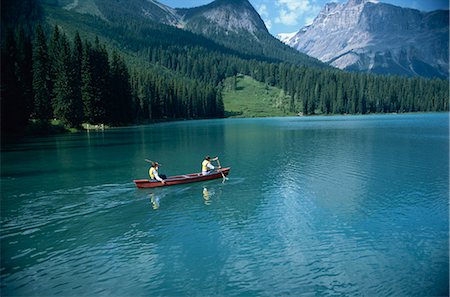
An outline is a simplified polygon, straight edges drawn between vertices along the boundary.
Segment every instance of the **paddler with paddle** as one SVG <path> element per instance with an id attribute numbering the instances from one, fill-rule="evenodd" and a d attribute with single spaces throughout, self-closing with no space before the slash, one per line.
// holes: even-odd
<path id="1" fill-rule="evenodd" d="M 215 169 L 215 168 L 211 163 L 211 161 L 217 161 L 218 159 L 218 157 L 211 159 L 209 155 L 207 155 L 203 161 L 202 164 L 202 175 L 206 175 L 210 173 L 211 171 Z M 220 165 L 219 168 L 221 168 Z"/>
<path id="2" fill-rule="evenodd" d="M 159 166 L 158 162 L 151 162 L 151 167 L 149 170 L 149 174 L 151 179 L 154 180 L 160 181 L 161 183 L 165 184 L 165 182 L 163 178 L 166 178 L 165 174 L 160 176 L 158 172 L 159 168 Z"/>

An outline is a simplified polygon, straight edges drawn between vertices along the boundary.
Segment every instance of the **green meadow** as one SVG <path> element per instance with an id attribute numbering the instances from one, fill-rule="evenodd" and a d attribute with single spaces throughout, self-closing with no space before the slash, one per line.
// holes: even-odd
<path id="1" fill-rule="evenodd" d="M 223 98 L 226 117 L 262 117 L 285 116 L 295 115 L 296 114 L 284 109 L 283 108 L 290 99 L 282 89 L 259 82 L 248 76 L 242 75 L 237 75 L 237 76 L 227 78 L 224 83 Z"/>

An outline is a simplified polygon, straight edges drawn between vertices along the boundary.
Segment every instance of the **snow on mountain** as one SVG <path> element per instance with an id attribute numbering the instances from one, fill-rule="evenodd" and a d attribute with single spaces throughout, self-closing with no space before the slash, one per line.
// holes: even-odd
<path id="1" fill-rule="evenodd" d="M 296 33 L 297 35 L 297 32 L 293 32 L 291 33 L 281 33 L 277 34 L 277 38 L 284 43 L 287 43 Z"/>

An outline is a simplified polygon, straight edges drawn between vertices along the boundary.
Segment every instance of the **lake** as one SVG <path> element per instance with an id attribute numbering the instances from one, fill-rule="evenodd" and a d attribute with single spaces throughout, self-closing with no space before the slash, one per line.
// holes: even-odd
<path id="1" fill-rule="evenodd" d="M 279 296 L 283 295 L 412 296 L 447 295 L 449 290 L 449 115 L 445 113 L 429 114 L 307 117 L 184 121 L 27 139 L 13 143 L 5 143 L 1 155 L 1 296 Z M 155 189 L 136 189 L 132 179 L 147 178 L 149 166 L 143 159 L 156 160 L 161 163 L 160 173 L 171 175 L 199 172 L 205 154 L 220 157 L 221 166 L 231 166 L 230 178 Z"/>

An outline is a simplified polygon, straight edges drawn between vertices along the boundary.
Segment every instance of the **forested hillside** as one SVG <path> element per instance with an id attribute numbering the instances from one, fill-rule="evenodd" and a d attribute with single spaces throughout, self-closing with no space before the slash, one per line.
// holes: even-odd
<path id="1" fill-rule="evenodd" d="M 2 2 L 2 17 L 6 6 L 14 14 L 2 19 L 2 79 L 1 83 L 2 133 L 16 132 L 20 133 L 30 121 L 45 122 L 55 117 L 68 127 L 79 127 L 81 123 L 119 125 L 168 119 L 187 119 L 224 117 L 224 108 L 222 96 L 225 79 L 244 74 L 266 85 L 281 88 L 286 95 L 278 107 L 290 113 L 317 114 L 336 114 L 388 112 L 439 111 L 448 110 L 448 81 L 416 78 L 410 79 L 406 78 L 349 73 L 321 66 L 317 67 L 301 63 L 302 58 L 293 63 L 287 58 L 241 51 L 237 48 L 232 49 L 203 36 L 140 17 L 131 19 L 118 17 L 114 23 L 99 17 L 65 10 L 60 7 L 46 4 L 41 6 L 33 0 L 25 0 L 18 9 L 11 1 Z M 34 15 L 30 20 L 22 15 Z"/>

